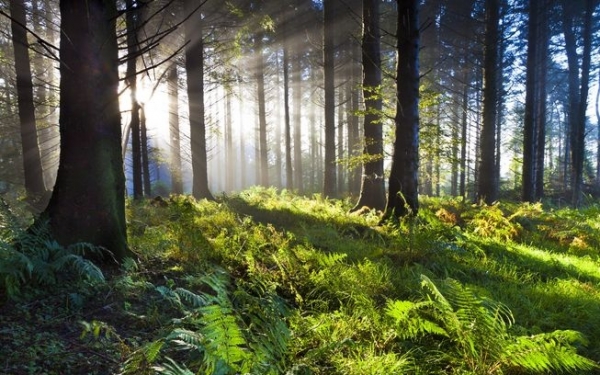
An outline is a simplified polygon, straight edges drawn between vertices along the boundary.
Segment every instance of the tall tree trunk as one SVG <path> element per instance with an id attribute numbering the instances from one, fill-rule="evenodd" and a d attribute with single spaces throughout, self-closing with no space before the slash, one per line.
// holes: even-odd
<path id="1" fill-rule="evenodd" d="M 522 179 L 522 200 L 528 202 L 533 202 L 537 200 L 536 193 L 536 182 L 537 174 L 535 162 L 538 144 L 537 143 L 537 131 L 536 127 L 539 123 L 537 117 L 539 114 L 537 111 L 538 105 L 537 100 L 541 99 L 537 94 L 538 79 L 539 77 L 537 71 L 542 68 L 538 60 L 540 56 L 538 52 L 540 23 L 539 4 L 540 0 L 529 0 L 529 24 L 527 48 L 527 60 L 526 64 L 527 70 L 525 107 L 523 137 L 523 156 Z"/>
<path id="2" fill-rule="evenodd" d="M 345 120 L 344 112 L 345 106 L 343 84 L 340 84 L 337 92 L 338 96 L 337 119 L 337 145 L 336 143 L 337 149 L 336 153 L 337 157 L 336 166 L 337 182 L 337 186 L 336 190 L 338 194 L 343 194 L 345 176 L 344 155 L 344 118 Z M 344 76 L 340 78 L 345 79 Z"/>
<path id="3" fill-rule="evenodd" d="M 597 143 L 596 176 L 596 187 L 600 189 L 600 85 L 599 83 L 597 91 L 595 106 L 595 111 L 597 123 Z M 600 68 L 599 66 L 598 73 L 598 78 L 600 83 Z"/>
<path id="4" fill-rule="evenodd" d="M 582 32 L 583 46 L 581 69 L 581 76 L 578 75 L 580 70 L 576 37 L 573 23 L 575 18 L 574 4 L 563 0 L 563 30 L 565 41 L 565 49 L 567 57 L 568 68 L 569 96 L 568 115 L 571 170 L 571 204 L 576 207 L 580 206 L 583 184 L 583 166 L 585 151 L 585 130 L 587 99 L 589 88 L 589 74 L 591 62 L 592 16 L 595 5 L 595 0 L 585 0 L 584 21 Z"/>
<path id="5" fill-rule="evenodd" d="M 468 99 L 469 85 L 467 84 L 469 75 L 465 68 L 463 79 L 464 82 L 462 95 L 461 110 L 461 134 L 460 157 L 460 171 L 459 194 L 462 198 L 466 198 L 466 182 L 468 173 L 467 166 L 468 153 L 467 149 L 468 127 Z"/>
<path id="6" fill-rule="evenodd" d="M 256 71 L 257 89 L 258 105 L 259 127 L 260 171 L 260 184 L 265 187 L 269 187 L 269 176 L 267 134 L 266 108 L 265 87 L 265 65 L 263 53 L 263 34 L 259 32 L 257 36 L 256 50 L 257 56 L 257 67 Z"/>
<path id="7" fill-rule="evenodd" d="M 384 219 L 394 215 L 398 217 L 417 214 L 419 206 L 418 198 L 419 136 L 419 81 L 420 77 L 419 68 L 419 41 L 418 0 L 396 0 L 398 5 L 397 32 L 396 103 L 395 132 L 394 151 L 389 181 L 388 200 L 385 212 Z"/>
<path id="8" fill-rule="evenodd" d="M 547 88 L 546 90 L 549 43 L 549 36 L 547 10 L 547 1 L 543 1 L 537 4 L 542 17 L 538 17 L 539 23 L 538 29 L 540 44 L 536 52 L 539 55 L 537 73 L 538 71 L 538 83 L 536 93 L 537 98 L 536 103 L 537 107 L 536 112 L 536 138 L 537 136 L 536 144 L 535 169 L 536 173 L 535 184 L 535 193 L 536 199 L 541 199 L 544 195 L 544 178 L 545 162 L 546 146 Z"/>
<path id="9" fill-rule="evenodd" d="M 295 187 L 300 194 L 303 192 L 303 178 L 302 155 L 302 141 L 301 134 L 302 124 L 301 120 L 302 106 L 302 66 L 301 59 L 302 55 L 299 51 L 295 55 L 292 61 L 293 102 L 294 114 L 293 112 L 294 134 L 294 175 Z"/>
<path id="10" fill-rule="evenodd" d="M 361 46 L 357 43 L 353 43 L 352 52 L 351 83 L 347 87 L 348 93 L 351 103 L 350 111 L 348 114 L 349 129 L 348 134 L 348 148 L 352 162 L 349 177 L 349 191 L 352 196 L 360 195 L 362 169 L 360 164 L 354 160 L 360 155 L 361 138 L 359 132 L 359 91 L 357 88 L 360 82 L 361 70 L 359 59 L 361 52 Z"/>
<path id="11" fill-rule="evenodd" d="M 239 102 L 240 109 L 239 112 L 240 115 L 239 120 L 239 135 L 240 175 L 240 191 L 247 187 L 247 167 L 246 144 L 246 133 L 243 125 L 245 120 L 244 115 L 243 85 L 241 78 L 238 82 L 238 88 L 241 99 Z"/>
<path id="12" fill-rule="evenodd" d="M 12 38 L 14 50 L 19 119 L 22 145 L 25 186 L 28 198 L 35 206 L 46 190 L 44 183 L 43 170 L 38 141 L 33 92 L 31 65 L 29 54 L 29 46 L 25 29 L 26 21 L 25 5 L 23 0 L 10 0 Z"/>
<path id="13" fill-rule="evenodd" d="M 204 49 L 202 23 L 202 16 L 195 1 L 185 0 L 185 14 L 189 16 L 184 24 L 185 36 L 188 43 L 185 49 L 185 66 L 187 74 L 187 83 L 190 129 L 190 135 L 192 162 L 193 182 L 192 195 L 198 199 L 214 199 L 208 187 L 208 165 L 206 131 L 204 95 Z"/>
<path id="14" fill-rule="evenodd" d="M 335 96 L 334 73 L 334 28 L 335 18 L 333 0 L 323 0 L 323 13 L 324 41 L 323 50 L 324 72 L 324 109 L 325 145 L 324 168 L 323 191 L 325 197 L 337 197 L 337 186 L 335 136 Z"/>
<path id="15" fill-rule="evenodd" d="M 168 82 L 169 108 L 169 125 L 170 147 L 170 163 L 171 185 L 171 192 L 174 194 L 183 194 L 182 168 L 181 155 L 180 129 L 179 120 L 179 77 L 177 64 L 175 62 L 170 68 L 167 80 Z"/>
<path id="16" fill-rule="evenodd" d="M 290 115 L 290 96 L 289 89 L 290 85 L 289 62 L 289 48 L 286 42 L 284 43 L 283 52 L 283 64 L 284 86 L 284 103 L 285 145 L 285 159 L 286 181 L 286 185 L 288 189 L 293 190 L 294 188 L 294 178 L 292 160 L 291 132 Z"/>
<path id="17" fill-rule="evenodd" d="M 379 18 L 379 0 L 363 0 L 363 24 L 362 47 L 363 81 L 363 95 L 365 102 L 363 133 L 364 137 L 363 160 L 363 170 L 361 187 L 359 199 L 353 210 L 359 209 L 364 206 L 378 210 L 383 210 L 386 203 L 385 199 L 384 170 L 382 108 L 381 75 L 380 35 Z"/>
<path id="18" fill-rule="evenodd" d="M 498 88 L 497 87 L 498 54 L 499 38 L 499 27 L 500 11 L 499 0 L 485 0 L 486 7 L 484 49 L 484 78 L 483 101 L 483 121 L 479 148 L 481 157 L 478 172 L 478 187 L 476 199 L 485 203 L 490 204 L 497 200 L 498 196 L 498 182 L 496 176 L 496 136 Z"/>
<path id="19" fill-rule="evenodd" d="M 233 95 L 231 86 L 226 87 L 225 100 L 225 113 L 226 117 L 225 122 L 225 170 L 226 175 L 225 182 L 225 191 L 229 192 L 233 190 L 235 165 L 234 160 L 233 137 L 233 123 L 232 100 Z"/>
<path id="20" fill-rule="evenodd" d="M 151 187 L 150 164 L 150 145 L 148 136 L 147 131 L 147 125 L 145 113 L 145 107 L 142 105 L 140 105 L 140 135 L 142 166 L 143 183 L 144 191 L 144 196 L 148 197 L 152 194 Z"/>
<path id="21" fill-rule="evenodd" d="M 66 245 L 78 242 L 87 242 L 106 248 L 105 259 L 114 258 L 119 261 L 130 255 L 126 240 L 125 197 L 125 181 L 121 151 L 121 124 L 118 95 L 118 79 L 116 27 L 117 11 L 115 2 L 100 0 L 89 0 L 85 2 L 75 1 L 61 1 L 60 84 L 60 137 L 61 151 L 57 180 L 48 206 L 41 217 L 41 222 L 48 219 L 51 231 L 59 243 Z"/>
<path id="22" fill-rule="evenodd" d="M 126 7 L 128 10 L 126 13 L 127 39 L 127 46 L 128 54 L 126 74 L 127 78 L 126 82 L 129 87 L 131 106 L 131 116 L 130 125 L 132 148 L 132 169 L 133 195 L 134 199 L 141 199 L 143 196 L 142 153 L 140 119 L 140 105 L 137 99 L 137 70 L 136 66 L 137 62 L 138 47 L 137 36 L 137 8 L 134 3 L 134 0 L 126 0 Z"/>
<path id="23" fill-rule="evenodd" d="M 284 156 L 282 150 L 282 142 L 286 142 L 283 138 L 281 125 L 283 116 L 282 115 L 282 105 L 280 88 L 282 83 L 281 80 L 281 75 L 278 73 L 282 71 L 279 56 L 279 50 L 276 54 L 276 59 L 275 90 L 276 94 L 275 103 L 274 138 L 273 142 L 275 158 L 275 164 L 274 168 L 275 172 L 273 176 L 275 186 L 279 189 L 283 188 L 283 160 Z M 287 43 L 284 39 L 283 44 Z"/>

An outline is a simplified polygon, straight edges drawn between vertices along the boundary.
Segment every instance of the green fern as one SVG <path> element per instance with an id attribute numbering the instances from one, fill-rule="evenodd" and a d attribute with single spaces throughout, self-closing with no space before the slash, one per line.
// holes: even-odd
<path id="1" fill-rule="evenodd" d="M 275 295 L 272 287 L 258 281 L 247 285 L 241 283 L 233 288 L 228 273 L 221 269 L 217 269 L 212 273 L 186 280 L 192 285 L 210 286 L 212 293 L 205 292 L 197 294 L 185 288 L 171 286 L 160 286 L 155 288 L 160 295 L 184 313 L 184 318 L 172 320 L 176 326 L 164 339 L 165 344 L 174 345 L 179 349 L 190 352 L 190 358 L 178 370 L 179 363 L 169 360 L 156 366 L 155 370 L 164 373 L 179 373 L 174 371 L 188 371 L 191 367 L 199 373 L 216 375 L 221 374 L 246 373 L 275 374 L 282 373 L 290 333 L 285 321 L 288 310 L 283 300 Z M 128 362 L 132 363 L 139 360 L 130 358 Z M 138 353 L 133 356 L 142 355 Z"/>
<path id="2" fill-rule="evenodd" d="M 92 282 L 105 282 L 103 274 L 97 266 L 85 256 L 102 254 L 103 250 L 91 244 L 85 243 L 79 243 L 64 247 L 54 240 L 50 234 L 47 224 L 34 225 L 25 232 L 14 223 L 8 225 L 13 231 L 4 231 L 0 240 L 0 284 L 6 291 L 8 296 L 13 298 L 21 294 L 28 287 L 35 287 L 52 286 L 72 276 Z M 2 218 L 6 220 L 17 220 L 9 215 L 3 213 Z"/>
<path id="3" fill-rule="evenodd" d="M 389 301 L 385 314 L 393 318 L 400 338 L 419 342 L 423 345 L 433 345 L 430 349 L 430 355 L 437 356 L 443 367 L 451 368 L 453 373 L 486 374 L 502 374 L 511 369 L 517 368 L 535 373 L 543 373 L 551 371 L 561 371 L 573 373 L 583 370 L 589 370 L 597 367 L 594 362 L 577 354 L 574 344 L 586 344 L 583 335 L 574 331 L 559 331 L 533 336 L 513 336 L 509 328 L 515 323 L 511 311 L 501 303 L 476 296 L 470 289 L 451 279 L 446 280 L 443 284 L 445 294 L 428 278 L 422 275 L 422 286 L 428 293 L 428 300 L 419 302 L 401 301 Z M 417 341 L 423 337 L 427 337 L 433 341 Z"/>

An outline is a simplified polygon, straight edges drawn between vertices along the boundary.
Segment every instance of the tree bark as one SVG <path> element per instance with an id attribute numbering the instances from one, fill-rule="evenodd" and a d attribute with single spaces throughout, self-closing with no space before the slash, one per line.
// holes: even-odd
<path id="1" fill-rule="evenodd" d="M 39 220 L 42 224 L 47 218 L 52 233 L 60 244 L 67 245 L 78 242 L 88 242 L 105 248 L 104 259 L 114 258 L 119 261 L 130 255 L 126 239 L 125 200 L 125 180 L 121 150 L 121 124 L 118 95 L 118 59 L 116 35 L 115 31 L 117 14 L 115 2 L 106 0 L 70 1 L 62 0 L 60 4 L 61 16 L 60 69 L 60 121 L 61 150 L 57 181 L 48 206 Z"/>
<path id="2" fill-rule="evenodd" d="M 44 182 L 42 163 L 38 141 L 33 92 L 31 65 L 26 30 L 22 27 L 26 25 L 26 14 L 24 0 L 10 0 L 12 42 L 14 49 L 18 107 L 23 157 L 23 166 L 26 192 L 29 200 L 35 206 L 46 190 Z"/>
<path id="3" fill-rule="evenodd" d="M 333 7 L 333 0 L 323 0 L 323 13 L 324 41 L 323 50 L 324 72 L 324 107 L 325 147 L 324 166 L 323 195 L 332 198 L 337 196 L 337 186 L 335 136 L 335 96 L 334 73 L 334 28 L 335 16 Z"/>
<path id="4" fill-rule="evenodd" d="M 260 158 L 259 162 L 260 168 L 260 184 L 265 187 L 269 187 L 269 171 L 268 156 L 267 133 L 265 86 L 265 63 L 263 53 L 263 33 L 259 32 L 257 36 L 256 51 L 256 67 L 257 65 L 256 73 L 258 106 L 259 126 L 259 142 Z"/>
<path id="5" fill-rule="evenodd" d="M 394 151 L 389 181 L 388 200 L 383 219 L 393 216 L 398 217 L 417 214 L 419 207 L 418 197 L 419 137 L 419 83 L 420 79 L 419 68 L 419 41 L 418 0 L 397 0 L 398 11 L 397 26 L 397 34 L 396 99 L 397 103 L 396 110 Z"/>
<path id="6" fill-rule="evenodd" d="M 483 122 L 481 131 L 480 146 L 480 162 L 478 172 L 478 187 L 476 199 L 490 205 L 498 199 L 498 184 L 496 172 L 496 137 L 498 89 L 497 84 L 499 34 L 499 27 L 500 11 L 499 0 L 486 0 L 486 11 L 484 47 L 484 77 L 483 100 Z"/>
<path id="7" fill-rule="evenodd" d="M 302 67 L 301 60 L 302 54 L 299 52 L 294 55 L 292 62 L 292 81 L 293 85 L 292 89 L 293 97 L 292 95 L 294 112 L 293 114 L 294 132 L 294 183 L 296 189 L 301 195 L 303 192 L 303 177 L 302 154 L 302 136 L 301 132 L 302 126 L 301 118 L 302 108 Z"/>
<path id="8" fill-rule="evenodd" d="M 174 194 L 183 194 L 182 170 L 181 155 L 179 115 L 179 78 L 177 65 L 175 62 L 170 68 L 167 80 L 168 82 L 169 106 L 169 124 L 170 146 L 170 162 L 171 184 L 171 192 Z"/>
<path id="9" fill-rule="evenodd" d="M 185 36 L 188 43 L 185 49 L 185 66 L 187 74 L 187 83 L 190 129 L 193 181 L 192 193 L 195 198 L 212 200 L 214 199 L 208 187 L 208 170 L 204 94 L 204 49 L 202 23 L 203 22 L 201 12 L 197 9 L 196 2 L 191 0 L 185 0 L 185 14 L 190 16 L 184 23 Z"/>
<path id="10" fill-rule="evenodd" d="M 127 48 L 128 56 L 126 73 L 127 77 L 126 82 L 129 87 L 131 106 L 131 118 L 130 122 L 131 136 L 131 144 L 133 195 L 134 199 L 141 199 L 144 193 L 142 170 L 142 150 L 141 139 L 140 116 L 140 105 L 137 99 L 137 67 L 136 69 L 138 44 L 137 41 L 137 27 L 136 23 L 137 17 L 137 11 L 133 0 L 126 0 L 126 7 L 128 10 L 126 14 L 127 40 Z"/>
<path id="11" fill-rule="evenodd" d="M 586 0 L 583 18 L 583 25 L 582 32 L 583 46 L 581 68 L 581 76 L 579 76 L 579 58 L 577 52 L 577 42 L 573 22 L 575 15 L 573 4 L 563 1 L 563 28 L 568 66 L 569 88 L 569 113 L 571 165 L 571 204 L 577 208 L 581 203 L 583 188 L 583 167 L 585 155 L 585 132 L 586 114 L 589 86 L 589 77 L 591 61 L 592 37 L 592 16 L 595 6 L 595 0 Z"/>
<path id="12" fill-rule="evenodd" d="M 289 62 L 289 47 L 285 41 L 283 49 L 283 68 L 284 90 L 284 119 L 285 129 L 284 133 L 285 141 L 285 159 L 286 185 L 287 189 L 294 190 L 294 179 L 292 159 L 292 147 L 290 115 L 290 96 L 289 89 L 290 85 Z"/>
<path id="13" fill-rule="evenodd" d="M 363 24 L 362 47 L 363 81 L 363 95 L 365 102 L 365 110 L 363 130 L 364 139 L 363 158 L 363 170 L 361 188 L 358 202 L 352 210 L 357 210 L 365 206 L 372 209 L 383 210 L 385 206 L 384 165 L 383 145 L 381 75 L 380 33 L 379 20 L 379 0 L 363 0 Z"/>

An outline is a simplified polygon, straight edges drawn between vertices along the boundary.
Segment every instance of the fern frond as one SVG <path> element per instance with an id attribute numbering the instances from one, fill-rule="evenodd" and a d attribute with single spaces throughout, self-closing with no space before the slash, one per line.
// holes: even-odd
<path id="1" fill-rule="evenodd" d="M 180 297 L 180 300 L 183 300 L 194 308 L 196 308 L 207 305 L 211 301 L 206 295 L 199 295 L 192 292 L 186 289 L 182 288 L 177 288 L 172 291 Z"/>
<path id="2" fill-rule="evenodd" d="M 214 369 L 217 364 L 217 360 L 221 359 L 229 365 L 239 364 L 248 357 L 243 347 L 246 343 L 243 333 L 238 325 L 230 307 L 215 305 L 211 305 L 200 309 L 202 320 L 205 326 L 200 330 L 206 340 L 205 348 L 207 355 L 207 362 L 209 366 Z"/>
<path id="3" fill-rule="evenodd" d="M 141 368 L 147 368 L 148 365 L 155 362 L 161 350 L 165 343 L 164 339 L 160 339 L 149 343 L 138 349 L 129 355 L 123 366 L 122 366 L 120 374 L 123 375 L 135 374 L 139 373 Z"/>
<path id="4" fill-rule="evenodd" d="M 58 273 L 66 268 L 67 266 L 77 273 L 81 276 L 91 281 L 100 282 L 104 282 L 105 280 L 104 276 L 99 267 L 89 260 L 75 254 L 68 253 L 52 261 L 49 266 L 53 271 Z"/>
<path id="5" fill-rule="evenodd" d="M 169 288 L 163 285 L 155 287 L 155 290 L 164 298 L 168 301 L 175 307 L 179 308 L 180 309 L 184 309 L 184 306 L 179 295 Z"/>
<path id="6" fill-rule="evenodd" d="M 568 330 L 558 330 L 551 333 L 547 333 L 531 336 L 526 336 L 518 337 L 515 342 L 508 346 L 505 351 L 504 360 L 512 366 L 532 371 L 543 372 L 566 371 L 570 372 L 579 371 L 586 371 L 599 368 L 594 361 L 577 354 L 574 344 L 583 344 L 587 341 L 580 332 Z"/>
<path id="7" fill-rule="evenodd" d="M 164 363 L 160 365 L 152 367 L 158 374 L 170 375 L 195 375 L 194 372 L 190 371 L 185 365 L 181 365 L 172 359 L 168 357 L 164 358 L 168 361 L 168 363 Z"/>
<path id="8" fill-rule="evenodd" d="M 424 317 L 424 312 L 429 309 L 433 308 L 434 304 L 430 301 L 420 302 L 415 303 L 410 301 L 388 301 L 386 308 L 386 314 L 395 320 L 398 329 L 397 334 L 403 339 L 416 339 L 429 334 L 437 335 L 447 337 L 449 336 L 448 332 L 441 326 L 437 323 Z"/>
<path id="9" fill-rule="evenodd" d="M 178 328 L 173 330 L 164 340 L 169 341 L 176 343 L 184 349 L 189 350 L 193 350 L 201 352 L 204 351 L 204 345 L 205 339 L 201 333 L 185 329 Z"/>

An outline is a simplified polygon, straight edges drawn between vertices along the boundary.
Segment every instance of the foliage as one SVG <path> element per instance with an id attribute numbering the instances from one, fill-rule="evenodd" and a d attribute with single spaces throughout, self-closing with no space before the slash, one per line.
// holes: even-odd
<path id="1" fill-rule="evenodd" d="M 325 199 L 321 196 L 301 197 L 287 191 L 256 188 L 212 202 L 181 196 L 128 203 L 129 242 L 139 261 L 127 260 L 119 271 L 107 273 L 107 281 L 91 288 L 89 283 L 73 283 L 76 272 L 57 276 L 51 292 L 33 304 L 23 300 L 0 307 L 0 349 L 5 355 L 4 371 L 23 374 L 22 368 L 47 369 L 49 374 L 110 373 L 148 374 L 233 373 L 310 374 L 444 374 L 599 373 L 592 360 L 600 360 L 600 349 L 590 344 L 600 340 L 600 328 L 595 322 L 600 313 L 600 273 L 595 252 L 597 209 L 593 206 L 579 211 L 505 202 L 492 206 L 472 205 L 459 199 L 423 199 L 418 217 L 380 224 L 377 212 L 349 213 L 353 202 Z M 586 251 L 574 251 L 573 238 L 583 237 L 589 246 Z"/>
<path id="2" fill-rule="evenodd" d="M 51 236 L 46 225 L 31 226 L 28 230 L 23 229 L 19 221 L 4 202 L 0 204 L 2 228 L 0 232 L 0 284 L 9 297 L 15 298 L 30 286 L 40 287 L 45 286 L 51 286 L 61 282 L 73 281 L 73 277 L 93 282 L 104 282 L 104 276 L 101 270 L 91 261 L 87 257 L 101 254 L 103 250 L 89 243 L 77 243 L 64 247 L 57 243 Z"/>
<path id="3" fill-rule="evenodd" d="M 432 357 L 440 357 L 434 363 L 441 368 L 451 368 L 451 373 L 486 374 L 500 374 L 519 369 L 536 373 L 589 370 L 596 367 L 594 362 L 577 354 L 573 345 L 587 343 L 582 334 L 574 331 L 556 331 L 546 334 L 515 336 L 510 330 L 515 320 L 510 310 L 504 305 L 489 299 L 480 299 L 471 290 L 452 279 L 447 279 L 443 284 L 447 290 L 444 295 L 436 285 L 426 276 L 422 276 L 422 285 L 428 292 L 429 299 L 421 302 L 393 301 L 388 303 L 387 314 L 394 319 L 398 332 L 398 336 L 403 339 L 419 339 L 424 336 L 432 336 L 436 349 L 431 349 Z"/>

